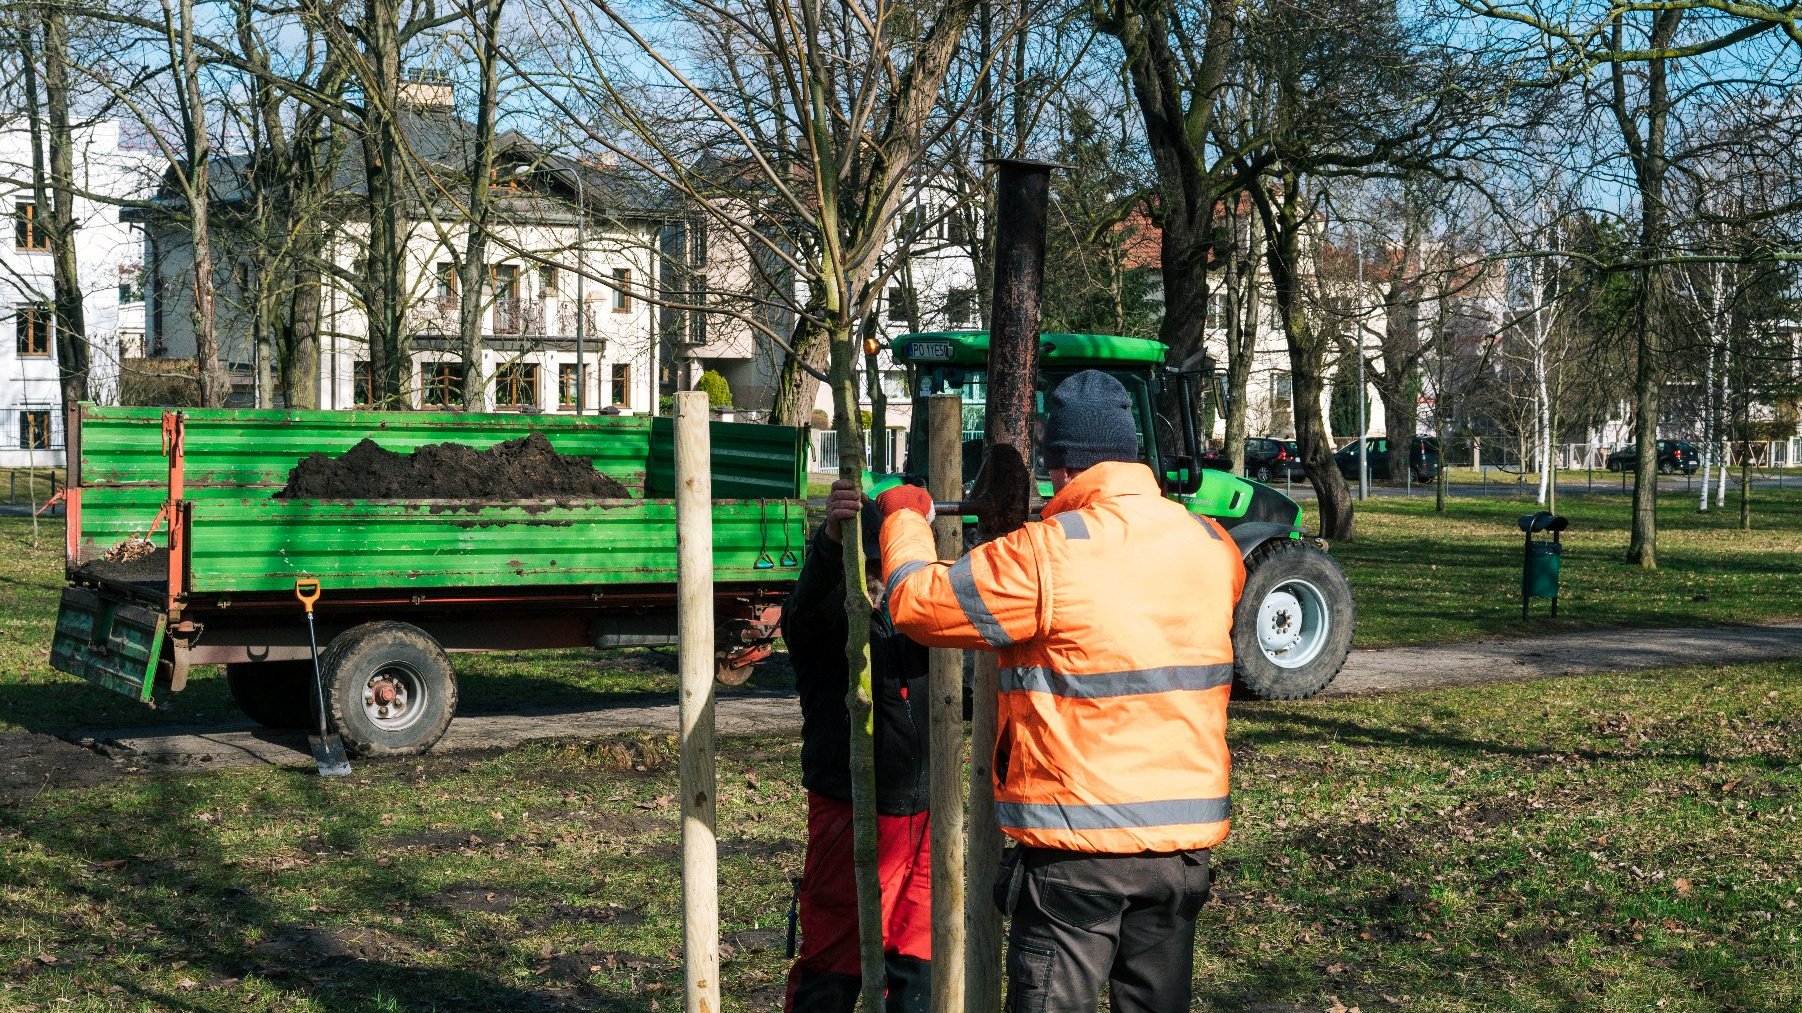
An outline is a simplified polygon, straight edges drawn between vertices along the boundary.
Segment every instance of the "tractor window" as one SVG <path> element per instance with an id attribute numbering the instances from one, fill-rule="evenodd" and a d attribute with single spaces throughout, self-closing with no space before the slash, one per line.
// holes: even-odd
<path id="1" fill-rule="evenodd" d="M 980 442 L 983 438 L 986 407 L 986 373 L 983 369 L 966 367 L 943 367 L 920 370 L 916 379 L 914 423 L 909 434 L 906 471 L 911 474 L 925 475 L 926 415 L 923 398 L 938 393 L 959 393 L 963 399 L 962 438 L 966 448 L 965 475 L 967 480 L 973 477 L 980 461 Z M 1129 392 L 1139 440 L 1139 459 L 1148 462 L 1160 442 L 1180 441 L 1173 427 L 1165 432 L 1161 441 L 1155 435 L 1147 439 L 1146 422 L 1156 414 L 1149 376 L 1140 372 L 1113 372 Z M 1049 391 L 1076 370 L 1042 371 L 1035 390 L 1035 434 L 1042 434 Z M 1048 477 L 1042 458 L 1035 448 L 1035 471 L 1041 479 Z M 1176 447 L 1164 448 L 1166 453 L 1178 452 Z"/>

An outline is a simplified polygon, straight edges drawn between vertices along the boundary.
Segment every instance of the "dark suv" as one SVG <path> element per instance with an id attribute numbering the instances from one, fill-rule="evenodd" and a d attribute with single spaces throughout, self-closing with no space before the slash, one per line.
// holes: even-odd
<path id="1" fill-rule="evenodd" d="M 1438 442 L 1435 438 L 1416 436 L 1411 441 L 1409 456 L 1409 467 L 1416 482 L 1430 482 L 1437 476 L 1440 466 Z M 1366 452 L 1370 477 L 1374 480 L 1388 480 L 1402 476 L 1389 474 L 1388 439 L 1384 437 L 1367 437 L 1368 444 Z M 1358 474 L 1358 440 L 1353 440 L 1335 454 L 1335 461 L 1347 480 L 1356 481 Z"/>
<path id="2" fill-rule="evenodd" d="M 1658 473 L 1668 475 L 1681 472 L 1688 476 L 1701 468 L 1701 456 L 1697 447 L 1687 442 L 1674 440 L 1658 440 L 1656 444 L 1657 450 L 1656 465 Z M 1609 471 L 1618 472 L 1635 468 L 1638 456 L 1635 444 L 1629 444 L 1611 453 L 1606 460 L 1606 466 Z"/>
<path id="3" fill-rule="evenodd" d="M 1295 442 L 1270 437 L 1255 437 L 1244 440 L 1243 473 L 1257 481 L 1267 483 L 1278 477 L 1298 477 L 1304 473 Z"/>

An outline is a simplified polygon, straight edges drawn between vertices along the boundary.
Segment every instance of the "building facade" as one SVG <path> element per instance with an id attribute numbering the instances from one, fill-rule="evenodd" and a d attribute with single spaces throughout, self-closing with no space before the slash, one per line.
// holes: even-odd
<path id="1" fill-rule="evenodd" d="M 0 467 L 49 467 L 63 464 L 63 417 L 52 260 L 40 208 L 32 186 L 33 163 L 28 123 L 17 118 L 0 124 L 0 206 L 12 219 L 9 238 L 0 244 L 0 345 Z M 98 121 L 75 131 L 76 253 L 89 361 L 89 397 L 104 404 L 117 401 L 121 361 L 141 354 L 140 240 L 134 227 L 121 219 L 121 202 L 147 191 L 147 153 L 122 147 L 117 121 Z"/>

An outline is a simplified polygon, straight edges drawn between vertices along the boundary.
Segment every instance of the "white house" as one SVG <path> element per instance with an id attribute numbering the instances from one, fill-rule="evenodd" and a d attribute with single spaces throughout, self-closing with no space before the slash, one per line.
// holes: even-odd
<path id="1" fill-rule="evenodd" d="M 495 220 L 489 234 L 478 375 L 471 375 L 461 356 L 459 271 L 467 230 L 459 210 L 446 202 L 427 210 L 410 201 L 404 250 L 407 364 L 404 395 L 415 408 L 460 407 L 466 383 L 481 383 L 490 410 L 509 411 L 653 413 L 656 409 L 657 319 L 648 300 L 658 276 L 658 240 L 668 218 L 647 191 L 614 166 L 551 156 L 515 133 L 499 136 L 494 180 Z M 148 271 L 147 338 L 153 357 L 193 359 L 191 242 L 175 194 L 167 188 L 161 197 L 172 213 L 150 217 L 146 238 Z M 321 409 L 351 409 L 369 403 L 368 323 L 354 284 L 328 274 L 320 287 L 317 402 Z M 271 368 L 255 340 L 244 294 L 250 283 L 229 231 L 221 228 L 215 246 L 216 330 L 223 364 L 233 376 L 232 404 L 254 405 L 260 396 L 255 378 Z M 473 147 L 473 126 L 455 114 L 449 83 L 419 79 L 407 88 L 401 128 L 415 157 L 443 173 L 446 191 L 455 193 Z M 368 215 L 362 172 L 353 145 L 337 170 L 326 255 L 353 278 L 367 249 Z M 243 157 L 223 160 L 215 167 L 214 207 L 228 207 L 249 197 L 233 170 Z"/>
<path id="2" fill-rule="evenodd" d="M 28 123 L 17 118 L 0 123 L 0 210 L 12 217 L 11 241 L 0 242 L 0 336 L 0 371 L 0 467 L 50 466 L 63 464 L 63 427 L 51 254 L 32 186 L 33 163 Z M 105 119 L 76 129 L 74 142 L 75 204 L 77 259 L 90 364 L 89 395 L 106 404 L 116 400 L 121 359 L 138 353 L 133 346 L 132 321 L 142 316 L 138 287 L 140 241 L 134 228 L 123 221 L 117 201 L 145 192 L 147 153 L 121 147 L 119 123 Z"/>

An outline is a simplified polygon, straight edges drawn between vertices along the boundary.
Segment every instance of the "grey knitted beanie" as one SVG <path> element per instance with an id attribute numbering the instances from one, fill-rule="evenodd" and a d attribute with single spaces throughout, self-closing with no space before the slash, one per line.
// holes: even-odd
<path id="1" fill-rule="evenodd" d="M 1046 467 L 1079 470 L 1107 461 L 1138 461 L 1139 441 L 1126 388 L 1118 379 L 1101 371 L 1086 370 L 1068 377 L 1052 391 L 1045 428 L 1043 454 Z"/>

